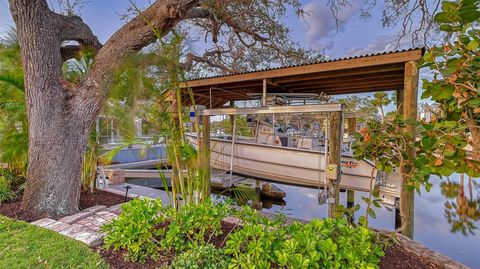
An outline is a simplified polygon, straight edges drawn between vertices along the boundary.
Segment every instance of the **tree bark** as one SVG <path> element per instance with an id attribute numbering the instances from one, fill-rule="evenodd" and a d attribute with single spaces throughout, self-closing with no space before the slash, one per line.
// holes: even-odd
<path id="1" fill-rule="evenodd" d="M 81 167 L 89 133 L 106 99 L 112 79 L 112 72 L 125 56 L 138 51 L 172 30 L 174 26 L 186 16 L 188 10 L 195 6 L 197 0 L 157 1 L 140 15 L 119 29 L 103 47 L 85 23 L 78 17 L 69 17 L 54 13 L 49 8 L 46 0 L 10 0 L 10 10 L 17 27 L 25 75 L 25 95 L 29 126 L 29 164 L 27 178 L 27 183 L 21 207 L 35 212 L 55 216 L 63 216 L 78 211 L 81 185 Z M 75 50 L 61 46 L 63 41 L 76 41 L 82 46 L 93 47 L 97 52 L 93 67 L 77 85 L 64 80 L 62 72 L 63 61 L 75 54 Z"/>

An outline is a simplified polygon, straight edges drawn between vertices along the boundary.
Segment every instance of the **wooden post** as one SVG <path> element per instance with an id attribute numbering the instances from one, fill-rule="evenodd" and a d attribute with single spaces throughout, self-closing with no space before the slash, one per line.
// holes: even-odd
<path id="1" fill-rule="evenodd" d="M 353 208 L 355 205 L 355 191 L 353 190 L 347 190 L 347 208 Z M 355 218 L 354 214 L 355 214 L 352 210 L 352 215 L 347 217 L 349 218 L 348 219 L 349 223 L 354 223 L 354 218 Z"/>
<path id="2" fill-rule="evenodd" d="M 266 105 L 267 91 L 267 80 L 265 79 L 263 79 L 262 96 L 262 105 L 264 108 L 267 104 Z"/>
<path id="3" fill-rule="evenodd" d="M 211 174 L 210 169 L 210 120 L 209 116 L 202 115 L 201 117 L 202 123 L 202 143 L 201 147 L 202 159 L 202 165 L 205 172 L 205 182 L 204 182 L 206 190 L 206 194 L 211 192 L 210 191 L 210 178 Z"/>
<path id="4" fill-rule="evenodd" d="M 329 202 L 329 217 L 335 217 L 335 207 L 339 202 L 339 188 L 338 184 L 341 179 L 341 147 L 343 128 L 343 116 L 342 112 L 330 112 L 329 127 L 328 129 L 329 133 L 328 137 L 329 139 L 329 164 L 335 164 L 337 167 L 337 180 L 335 181 L 329 180 L 329 190 L 328 194 Z M 330 202 L 333 198 L 334 203 Z"/>
<path id="5" fill-rule="evenodd" d="M 355 191 L 353 190 L 347 190 L 347 208 L 351 208 L 354 207 L 355 203 Z"/>
<path id="6" fill-rule="evenodd" d="M 230 131 L 233 137 L 234 134 L 233 133 L 233 127 L 234 123 L 235 115 L 231 115 L 229 116 L 230 122 Z M 228 101 L 230 102 L 230 107 L 233 108 L 235 107 L 235 103 L 234 103 L 235 101 L 233 100 Z"/>
<path id="7" fill-rule="evenodd" d="M 405 63 L 404 80 L 404 87 L 403 91 L 398 91 L 397 104 L 398 112 L 402 114 L 406 120 L 410 119 L 417 120 L 417 105 L 418 83 L 419 75 L 416 61 L 410 61 Z M 402 187 L 400 195 L 400 210 L 402 217 L 401 221 L 404 228 L 401 234 L 413 239 L 414 229 L 414 191 L 407 189 L 405 175 L 402 181 Z M 405 131 L 409 132 L 415 137 L 415 126 L 406 125 Z M 407 152 L 410 158 L 415 158 L 415 150 L 412 149 Z M 405 174 L 409 172 L 406 167 L 400 167 L 401 171 Z"/>
<path id="8" fill-rule="evenodd" d="M 347 126 L 348 131 L 348 135 L 351 136 L 356 132 L 356 118 L 347 118 L 347 122 L 348 128 Z"/>

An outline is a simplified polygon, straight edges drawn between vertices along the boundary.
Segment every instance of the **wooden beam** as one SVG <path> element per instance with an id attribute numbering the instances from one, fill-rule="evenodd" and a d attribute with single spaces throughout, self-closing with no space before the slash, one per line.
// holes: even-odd
<path id="1" fill-rule="evenodd" d="M 396 72 L 383 73 L 369 74 L 349 76 L 345 76 L 333 78 L 322 79 L 318 79 L 312 76 L 311 80 L 305 81 L 306 80 L 301 81 L 282 83 L 281 85 L 285 87 L 301 86 L 306 85 L 331 83 L 344 82 L 364 81 L 367 80 L 379 79 L 383 80 L 393 78 L 398 78 L 403 80 L 403 75 L 404 77 L 403 71 L 399 72 L 400 71 L 394 71 Z"/>
<path id="2" fill-rule="evenodd" d="M 189 81 L 181 85 L 182 88 L 191 87 L 196 87 L 244 81 L 251 81 L 296 75 L 309 74 L 330 71 L 350 69 L 357 68 L 392 64 L 397 63 L 402 63 L 410 61 L 416 61 L 420 59 L 423 53 L 421 49 L 408 51 L 391 53 L 379 55 L 326 62 L 315 64 L 274 69 L 270 70 L 231 75 Z"/>
<path id="3" fill-rule="evenodd" d="M 395 90 L 403 87 L 403 83 L 394 82 L 392 83 L 386 83 L 371 85 L 348 86 L 328 87 L 314 87 L 306 89 L 298 89 L 294 92 L 313 93 L 318 93 L 323 92 L 327 94 L 334 94 L 332 95 L 339 94 L 352 93 L 363 92 L 367 92 L 371 89 L 384 89 Z"/>
<path id="4" fill-rule="evenodd" d="M 331 82 L 314 84 L 295 87 L 291 87 L 289 88 L 296 89 L 300 89 L 305 90 L 303 89 L 322 88 L 320 87 L 327 88 L 342 88 L 352 86 L 372 86 L 387 85 L 398 84 L 403 85 L 404 80 L 403 77 L 396 77 L 398 78 L 382 79 L 376 79 L 369 80 L 371 79 L 366 79 L 363 81 L 345 81 Z"/>
<path id="5" fill-rule="evenodd" d="M 417 109 L 418 87 L 419 71 L 418 73 L 417 62 L 414 61 L 405 62 L 405 75 L 404 90 L 400 92 L 398 106 L 398 111 L 403 114 L 404 118 L 407 120 L 411 119 L 416 121 L 417 117 Z M 406 176 L 403 176 L 401 192 L 400 193 L 400 209 L 402 217 L 401 221 L 404 228 L 401 234 L 413 239 L 414 229 L 414 191 L 407 188 L 407 180 Z M 412 125 L 407 125 L 405 131 L 411 133 L 415 138 L 415 127 Z M 410 158 L 415 158 L 415 149 L 413 148 L 406 151 Z M 408 167 L 400 167 L 403 175 L 407 174 L 410 172 Z"/>
<path id="6" fill-rule="evenodd" d="M 304 75 L 298 75 L 285 77 L 273 78 L 272 81 L 280 84 L 292 82 L 306 81 L 311 80 L 313 76 L 317 79 L 322 79 L 337 78 L 347 76 L 364 75 L 380 73 L 385 73 L 398 71 L 403 73 L 404 65 L 403 63 L 397 63 L 395 64 L 358 68 L 348 70 L 336 71 L 332 71 L 322 72 Z"/>

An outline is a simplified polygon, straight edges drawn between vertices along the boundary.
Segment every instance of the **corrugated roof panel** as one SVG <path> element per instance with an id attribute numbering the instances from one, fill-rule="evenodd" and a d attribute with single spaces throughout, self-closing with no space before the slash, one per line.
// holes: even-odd
<path id="1" fill-rule="evenodd" d="M 246 71 L 220 75 L 205 76 L 195 77 L 188 80 L 189 81 L 199 80 L 206 79 L 224 77 L 232 76 L 235 75 L 252 73 L 272 70 L 292 67 L 305 66 L 322 63 L 332 62 L 346 60 L 361 58 L 390 54 L 405 52 L 417 50 L 424 50 L 424 47 L 415 47 L 401 50 L 387 51 L 375 53 L 367 54 L 337 58 L 331 59 L 327 59 L 319 61 L 308 62 L 300 64 L 295 64 L 283 66 L 253 70 Z"/>

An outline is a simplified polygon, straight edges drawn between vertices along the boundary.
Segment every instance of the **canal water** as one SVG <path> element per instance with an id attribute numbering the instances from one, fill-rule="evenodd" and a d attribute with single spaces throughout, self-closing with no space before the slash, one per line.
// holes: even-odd
<path id="1" fill-rule="evenodd" d="M 416 193 L 415 202 L 414 231 L 414 239 L 433 249 L 473 268 L 480 268 L 480 230 L 476 229 L 480 227 L 480 179 L 472 179 L 470 188 L 468 176 L 464 178 L 463 195 L 460 186 L 460 178 L 458 174 L 450 177 L 450 184 L 447 183 L 447 178 L 442 180 L 438 177 L 432 175 L 431 182 L 433 186 L 429 193 L 422 189 L 421 194 Z M 285 205 L 274 205 L 270 208 L 261 209 L 267 212 L 283 212 L 292 217 L 309 220 L 315 218 L 323 218 L 328 216 L 328 205 L 318 203 L 317 195 L 320 190 L 275 183 L 275 185 L 286 192 Z M 376 215 L 375 219 L 369 218 L 369 226 L 391 230 L 395 229 L 395 211 L 384 208 L 374 208 Z M 355 204 L 361 204 L 361 209 L 355 213 L 355 218 L 365 215 L 366 204 L 361 197 L 368 197 L 367 193 L 356 191 L 355 196 Z M 347 192 L 340 192 L 340 204 L 346 206 L 347 200 Z M 460 202 L 464 206 L 458 210 L 465 212 L 457 212 L 457 206 Z"/>
<path id="2" fill-rule="evenodd" d="M 415 240 L 472 268 L 480 268 L 480 179 L 470 179 L 465 176 L 462 183 L 459 174 L 443 179 L 433 175 L 430 182 L 434 185 L 428 193 L 424 188 L 415 198 L 414 235 Z M 319 204 L 318 197 L 319 190 L 310 188 L 274 183 L 278 187 L 286 193 L 286 197 L 282 200 L 262 200 L 263 207 L 262 211 L 274 213 L 282 212 L 292 217 L 308 220 L 315 218 L 324 218 L 328 216 L 328 204 Z M 395 229 L 395 210 L 383 207 L 374 209 L 377 215 L 375 219 L 369 218 L 369 225 L 373 227 L 391 230 Z M 355 191 L 355 204 L 360 204 L 361 209 L 355 213 L 355 218 L 365 215 L 366 204 L 361 197 L 368 197 L 367 193 Z M 347 206 L 347 192 L 340 192 L 340 204 Z M 136 180 L 135 184 L 145 185 Z"/>

